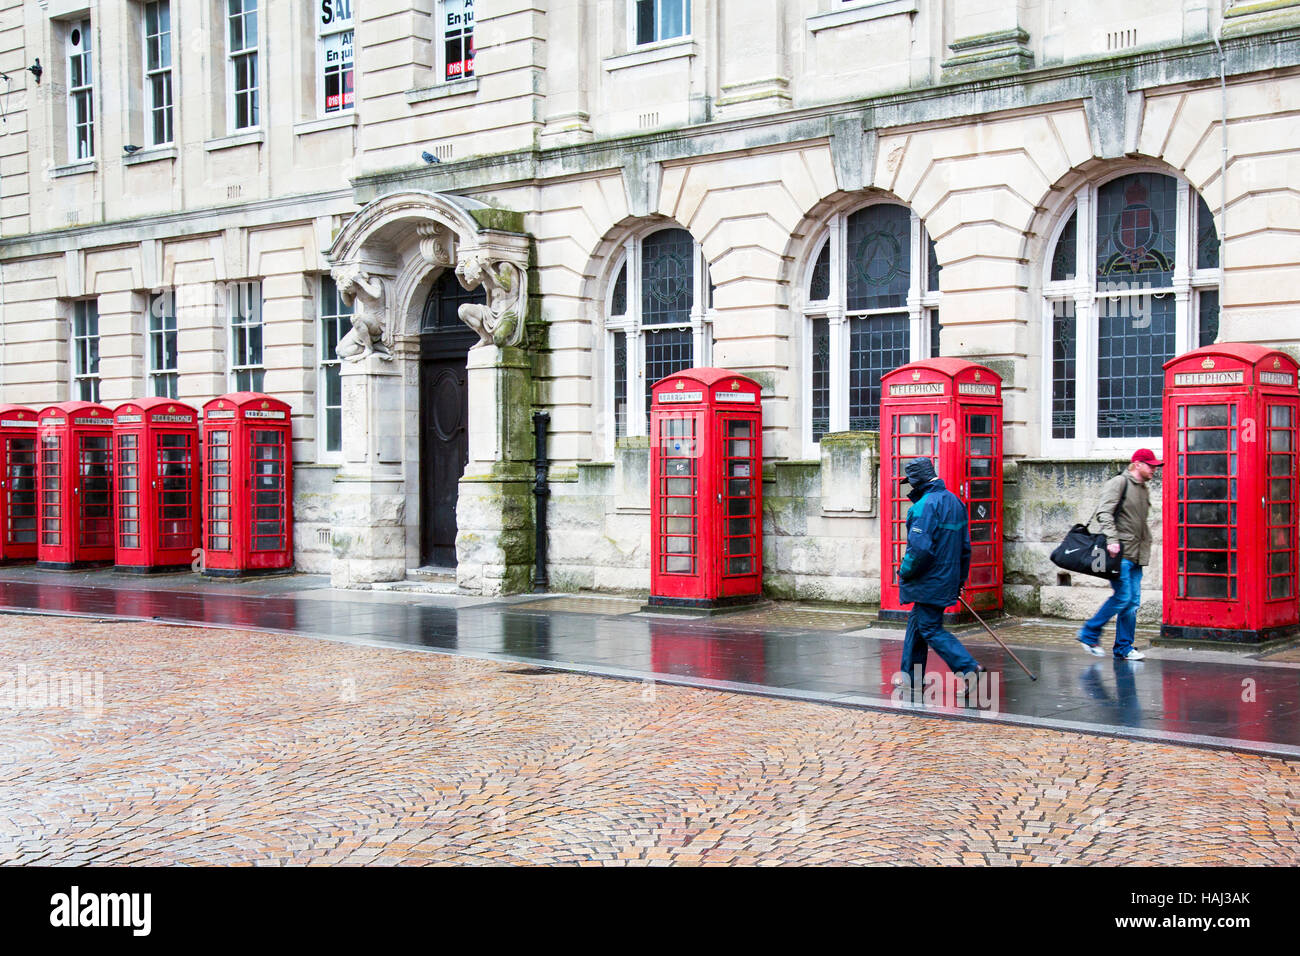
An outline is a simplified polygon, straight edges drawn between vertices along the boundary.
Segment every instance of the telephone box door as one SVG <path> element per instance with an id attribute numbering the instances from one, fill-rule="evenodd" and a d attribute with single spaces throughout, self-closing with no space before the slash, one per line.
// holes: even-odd
<path id="1" fill-rule="evenodd" d="M 37 548 L 37 477 L 36 416 L 33 410 L 16 406 L 0 406 L 0 563 L 35 560 Z"/>
<path id="2" fill-rule="evenodd" d="M 724 596 L 761 591 L 761 467 L 761 421 L 758 415 L 749 413 L 717 412 L 718 430 L 722 444 L 720 487 L 723 553 L 720 560 L 711 563 L 719 576 L 717 592 Z"/>

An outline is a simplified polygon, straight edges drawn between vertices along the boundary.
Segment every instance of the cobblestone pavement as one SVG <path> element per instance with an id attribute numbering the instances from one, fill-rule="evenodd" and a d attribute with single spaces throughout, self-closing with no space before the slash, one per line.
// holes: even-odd
<path id="1" fill-rule="evenodd" d="M 819 863 L 1070 864 L 1293 864 L 1300 856 L 1300 762 L 1024 728 L 931 719 L 547 671 L 514 664 L 339 644 L 286 635 L 0 615 L 0 683 L 11 674 L 0 698 L 0 863 L 302 864 L 306 863 L 815 864 Z"/>

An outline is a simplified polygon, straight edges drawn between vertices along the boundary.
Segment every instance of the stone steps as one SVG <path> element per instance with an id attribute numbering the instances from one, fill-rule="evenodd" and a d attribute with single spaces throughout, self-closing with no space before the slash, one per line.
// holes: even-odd
<path id="1" fill-rule="evenodd" d="M 413 593 L 450 594 L 461 593 L 457 585 L 455 571 L 451 569 L 423 567 L 408 569 L 406 579 L 402 581 L 386 582 L 378 582 L 371 585 L 372 590 Z"/>

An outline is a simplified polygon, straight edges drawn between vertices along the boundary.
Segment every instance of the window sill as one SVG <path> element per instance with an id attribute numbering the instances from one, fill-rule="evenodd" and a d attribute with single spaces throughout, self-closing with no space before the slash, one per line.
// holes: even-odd
<path id="1" fill-rule="evenodd" d="M 59 178 L 87 173 L 92 173 L 97 171 L 97 161 L 93 159 L 54 167 L 50 171 L 51 178 Z"/>
<path id="2" fill-rule="evenodd" d="M 872 0 L 874 1 L 854 8 L 837 10 L 807 18 L 808 27 L 814 34 L 826 29 L 882 18 L 898 14 L 914 14 L 917 10 L 916 0 Z"/>
<path id="3" fill-rule="evenodd" d="M 651 63 L 694 56 L 698 53 L 697 45 L 691 36 L 641 46 L 631 52 L 603 59 L 602 66 L 608 73 Z"/>
<path id="4" fill-rule="evenodd" d="M 176 160 L 178 156 L 178 150 L 176 146 L 160 146 L 142 149 L 133 154 L 124 156 L 122 161 L 124 166 L 131 166 L 166 160 Z"/>
<path id="5" fill-rule="evenodd" d="M 357 126 L 358 122 L 355 111 L 348 111 L 314 120 L 302 122 L 294 125 L 293 130 L 294 134 L 300 136 L 333 129 Z"/>
<path id="6" fill-rule="evenodd" d="M 244 131 L 224 137 L 204 141 L 204 149 L 210 152 L 230 148 L 253 144 L 262 144 L 265 140 L 265 133 L 259 129 Z"/>
<path id="7" fill-rule="evenodd" d="M 471 94 L 478 91 L 478 76 L 468 78 L 446 82 L 430 87 L 407 90 L 405 94 L 408 104 L 415 104 L 449 97 L 464 94 Z"/>

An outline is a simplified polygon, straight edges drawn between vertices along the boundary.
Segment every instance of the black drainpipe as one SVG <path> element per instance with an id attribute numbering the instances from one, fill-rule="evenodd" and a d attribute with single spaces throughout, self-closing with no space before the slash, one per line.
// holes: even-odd
<path id="1" fill-rule="evenodd" d="M 533 592 L 546 592 L 549 584 L 547 575 L 546 560 L 548 535 L 547 520 L 547 500 L 549 496 L 549 488 L 547 478 L 548 463 L 547 452 L 547 431 L 549 420 L 549 413 L 538 411 L 533 414 L 535 433 L 535 479 L 533 489 L 536 506 L 535 531 L 535 550 L 536 560 Z"/>

